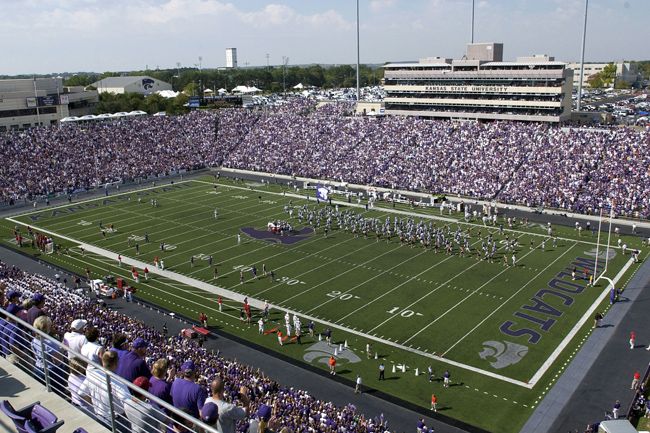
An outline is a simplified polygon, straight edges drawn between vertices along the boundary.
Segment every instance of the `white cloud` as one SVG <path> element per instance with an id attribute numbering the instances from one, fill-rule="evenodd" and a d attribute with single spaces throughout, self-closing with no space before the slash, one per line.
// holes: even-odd
<path id="1" fill-rule="evenodd" d="M 392 7 L 396 4 L 396 0 L 370 0 L 370 4 L 369 5 L 372 12 L 379 12 Z"/>

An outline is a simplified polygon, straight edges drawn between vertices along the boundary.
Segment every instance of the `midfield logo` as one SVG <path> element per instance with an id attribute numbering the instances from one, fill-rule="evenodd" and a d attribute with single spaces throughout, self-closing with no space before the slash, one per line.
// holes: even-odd
<path id="1" fill-rule="evenodd" d="M 484 349 L 479 353 L 480 359 L 494 359 L 494 361 L 489 364 L 496 369 L 501 369 L 519 362 L 528 352 L 528 347 L 520 344 L 509 342 L 504 340 L 503 342 L 499 341 L 487 341 L 483 342 Z"/>
<path id="2" fill-rule="evenodd" d="M 290 245 L 307 239 L 313 235 L 314 231 L 312 228 L 307 227 L 295 232 L 288 234 L 282 235 L 274 233 L 268 230 L 259 230 L 252 227 L 243 227 L 241 231 L 252 238 L 276 243 L 280 243 Z"/>

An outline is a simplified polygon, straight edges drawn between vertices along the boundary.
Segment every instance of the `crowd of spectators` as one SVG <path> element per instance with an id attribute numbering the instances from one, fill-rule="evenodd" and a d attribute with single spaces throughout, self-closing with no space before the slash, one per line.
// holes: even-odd
<path id="1" fill-rule="evenodd" d="M 212 403 L 218 407 L 219 419 L 217 429 L 223 433 L 245 432 L 249 427 L 241 413 L 272 415 L 277 428 L 286 428 L 294 432 L 384 432 L 388 423 L 381 417 L 367 418 L 352 405 L 338 407 L 330 402 L 319 400 L 303 390 L 282 386 L 256 368 L 225 358 L 206 349 L 198 342 L 180 335 L 165 335 L 140 321 L 109 308 L 86 295 L 82 289 L 72 290 L 43 276 L 27 273 L 0 262 L 0 306 L 24 320 L 36 315 L 35 326 L 75 350 L 164 400 L 197 416 L 205 404 Z M 109 413 L 105 404 L 96 404 L 97 390 L 104 379 L 103 373 L 94 369 L 79 358 L 69 359 L 53 345 L 46 345 L 45 356 L 39 344 L 32 342 L 31 347 L 36 348 L 32 354 L 25 353 L 25 346 L 30 347 L 31 337 L 19 327 L 0 318 L 0 351 L 3 356 L 17 355 L 18 361 L 30 366 L 30 355 L 35 357 L 34 373 L 41 378 L 44 356 L 56 366 L 56 374 L 50 376 L 54 386 L 70 397 L 78 406 L 92 407 L 98 420 L 108 422 Z M 141 395 L 132 396 L 128 388 L 123 386 L 113 392 L 119 401 L 115 402 L 116 415 L 129 417 L 129 405 L 146 403 Z M 176 400 L 178 395 L 187 394 L 193 383 L 198 385 L 195 395 L 199 397 L 191 409 Z M 92 396 L 92 406 L 83 398 L 86 394 Z M 201 414 L 204 419 L 209 410 L 202 410 Z"/>
<path id="2" fill-rule="evenodd" d="M 348 102 L 320 105 L 313 99 L 296 97 L 280 105 L 261 109 L 226 109 L 211 113 L 198 111 L 179 117 L 152 117 L 58 129 L 51 127 L 0 135 L 0 198 L 5 200 L 100 186 L 107 182 L 118 182 L 206 166 L 219 166 L 442 194 L 449 194 L 537 207 L 541 206 L 586 213 L 613 206 L 618 215 L 650 218 L 650 150 L 650 131 L 627 128 L 593 130 L 536 123 L 492 122 L 488 123 L 443 121 L 401 117 L 352 116 L 353 103 Z"/>
<path id="3" fill-rule="evenodd" d="M 214 136 L 214 116 L 199 112 L 194 112 L 184 116 L 165 116 L 127 119 L 113 122 L 95 123 L 59 128 L 55 126 L 8 132 L 0 135 L 0 201 L 21 200 L 54 193 L 63 193 L 103 186 L 107 183 L 131 180 L 166 174 L 184 169 L 193 169 L 205 166 L 207 162 L 212 160 L 215 149 Z"/>

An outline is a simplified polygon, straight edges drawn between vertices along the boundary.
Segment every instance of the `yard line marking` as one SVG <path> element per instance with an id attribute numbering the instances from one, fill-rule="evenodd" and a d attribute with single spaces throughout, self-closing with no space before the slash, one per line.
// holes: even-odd
<path id="1" fill-rule="evenodd" d="M 570 247 L 563 253 L 550 263 L 541 271 L 532 278 L 521 287 L 508 298 L 473 328 L 462 337 L 455 342 L 452 346 L 445 350 L 441 355 L 444 356 L 478 328 L 486 321 L 496 313 L 512 299 L 516 296 L 532 282 L 537 278 L 544 272 L 553 265 L 575 247 L 578 243 L 575 243 Z"/>
<path id="2" fill-rule="evenodd" d="M 449 308 L 442 314 L 432 321 L 430 322 L 402 343 L 405 344 L 427 329 L 432 325 L 469 299 L 474 293 L 484 287 L 498 277 L 512 268 L 510 265 L 509 267 L 502 270 L 464 298 L 462 299 L 453 306 Z M 536 248 L 530 250 L 519 259 L 517 259 L 518 261 L 522 260 L 537 250 Z M 419 299 L 418 302 L 428 296 L 428 294 Z M 410 306 L 415 305 L 411 304 Z"/>
<path id="3" fill-rule="evenodd" d="M 449 257 L 433 265 L 402 283 L 401 283 L 388 291 L 373 299 L 364 305 L 356 309 L 339 319 L 342 320 L 351 315 L 365 308 L 371 304 L 398 289 L 409 282 L 413 279 L 431 270 L 452 258 L 457 257 L 456 255 L 450 255 Z M 436 288 L 433 289 L 417 301 L 404 308 L 406 309 L 410 308 L 422 299 L 438 290 L 441 287 L 458 277 L 462 275 L 470 269 L 483 262 L 478 261 L 460 273 L 455 275 Z M 388 318 L 378 325 L 371 329 L 371 332 L 397 316 L 396 314 Z M 474 245 L 483 240 L 479 239 L 470 245 Z M 521 238 L 524 235 L 519 235 L 517 239 Z M 402 344 L 406 344 L 408 340 L 407 341 Z"/>
<path id="4" fill-rule="evenodd" d="M 443 217 L 432 214 L 423 214 L 378 206 L 372 210 L 379 212 L 383 211 L 392 214 L 402 215 L 448 222 L 472 227 L 482 229 L 488 229 L 490 228 L 498 230 L 497 226 L 488 226 L 481 223 L 474 223 L 466 222 L 460 219 L 448 218 Z M 287 192 L 286 193 L 267 191 L 235 186 L 231 187 L 249 191 L 254 191 L 267 194 L 305 199 L 304 195 Z M 503 228 L 504 232 L 517 233 L 523 235 L 529 235 L 546 238 L 550 237 L 545 233 L 529 232 L 517 229 Z M 350 203 L 340 200 L 332 200 L 332 204 L 337 204 L 349 207 L 365 208 L 365 204 Z M 577 242 L 586 244 L 596 246 L 596 243 L 575 239 L 561 237 L 557 237 L 558 240 L 570 242 Z M 196 179 L 191 181 L 213 185 L 212 183 L 205 181 Z M 267 174 L 265 173 L 255 172 L 258 174 Z"/>
<path id="5" fill-rule="evenodd" d="M 106 196 L 91 198 L 73 203 L 77 204 L 81 204 L 99 200 L 103 200 L 109 197 L 114 197 L 126 195 L 131 194 L 138 191 L 144 191 L 171 186 L 171 184 L 160 185 L 136 189 L 127 192 L 112 194 L 110 196 Z M 23 213 L 20 213 L 20 216 L 30 215 L 36 213 L 42 212 L 43 209 L 39 209 Z M 51 210 L 63 208 L 71 205 L 71 203 L 61 205 L 52 207 L 48 207 L 47 210 Z M 195 180 L 189 179 L 184 181 L 175 182 L 175 184 L 184 184 L 190 182 L 195 182 Z M 13 218 L 18 215 L 12 215 Z"/>
<path id="6" fill-rule="evenodd" d="M 310 269 L 304 272 L 294 276 L 294 278 L 302 277 L 303 276 L 328 265 L 336 261 L 337 260 L 333 259 L 318 266 Z M 287 266 L 292 265 L 299 261 L 309 257 L 309 255 L 306 255 L 292 262 L 283 265 L 275 269 L 281 269 Z M 371 245 L 366 245 L 362 247 L 354 250 L 342 256 L 343 257 L 350 255 L 355 254 Z M 349 241 L 355 238 L 350 238 L 346 240 L 338 243 L 321 251 L 321 252 L 333 247 L 338 246 Z M 275 288 L 273 286 L 256 293 L 255 297 L 259 295 Z"/>
<path id="7" fill-rule="evenodd" d="M 366 263 L 373 261 L 382 257 L 387 254 L 392 253 L 401 247 L 401 245 L 397 246 L 397 247 L 387 251 L 366 261 L 351 268 L 334 276 L 300 292 L 288 298 L 283 301 L 285 303 L 290 300 L 302 295 L 316 288 L 328 283 L 333 280 L 354 270 Z M 306 311 L 309 313 L 320 307 L 320 305 L 310 309 Z M 409 260 L 422 254 L 427 251 L 425 250 L 419 254 L 406 260 Z M 371 280 L 375 278 L 374 276 Z M 371 243 L 368 244 L 372 245 Z"/>
<path id="8" fill-rule="evenodd" d="M 308 320 L 319 322 L 325 326 L 340 330 L 386 345 L 400 349 L 448 364 L 462 369 L 467 370 L 526 388 L 533 388 L 528 383 L 456 361 L 444 358 L 394 342 L 390 342 L 367 333 L 359 332 L 326 320 L 304 314 L 300 314 L 293 310 L 286 308 L 282 308 L 276 304 L 269 304 L 270 308 L 287 312 L 291 314 L 297 314 Z M 243 302 L 245 295 L 225 288 L 200 281 L 172 271 L 153 268 L 150 273 L 164 276 L 169 279 L 201 289 L 209 293 L 223 296 L 237 302 Z M 105 257 L 112 257 L 113 253 L 97 246 L 89 244 L 36 227 L 35 229 L 81 245 L 86 251 Z M 145 285 L 157 291 L 164 292 L 166 297 L 172 296 L 197 305 L 204 309 L 212 311 L 218 311 L 217 309 L 207 306 L 203 303 L 199 303 L 146 283 L 140 285 Z M 123 263 L 141 268 L 146 264 L 140 261 L 123 255 Z M 261 310 L 265 307 L 263 301 L 249 296 L 248 301 L 253 307 Z M 9 217 L 5 218 L 17 224 L 26 226 L 27 224 Z M 117 265 L 107 265 L 116 269 Z M 77 259 L 83 263 L 90 263 Z M 104 268 L 107 272 L 112 270 Z M 165 283 L 160 281 L 161 285 Z"/>

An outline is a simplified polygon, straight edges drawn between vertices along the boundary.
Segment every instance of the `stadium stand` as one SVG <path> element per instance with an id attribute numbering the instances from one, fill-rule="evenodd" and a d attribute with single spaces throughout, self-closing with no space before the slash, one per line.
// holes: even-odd
<path id="1" fill-rule="evenodd" d="M 318 400 L 305 391 L 280 385 L 257 370 L 233 360 L 228 360 L 199 346 L 198 342 L 179 336 L 165 336 L 135 319 L 109 309 L 87 296 L 81 288 L 75 292 L 52 280 L 0 263 L 0 299 L 7 301 L 0 313 L 0 345 L 3 357 L 39 378 L 31 365 L 47 365 L 42 381 L 55 392 L 57 374 L 67 379 L 59 393 L 108 427 L 115 421 L 118 431 L 129 431 L 134 422 L 127 408 L 132 397 L 139 398 L 138 408 L 147 402 L 159 411 L 167 412 L 176 409 L 165 422 L 184 422 L 176 412 L 192 412 L 174 400 L 174 382 L 195 381 L 206 396 L 209 384 L 215 390 L 214 379 L 222 380 L 224 400 L 243 407 L 250 398 L 249 411 L 257 423 L 270 407 L 274 417 L 268 421 L 278 428 L 286 427 L 294 431 L 316 430 L 326 432 L 373 432 L 386 430 L 386 421 L 380 418 L 370 419 L 359 413 L 353 405 L 338 407 L 329 402 Z M 106 369 L 120 374 L 124 362 L 134 367 L 152 369 L 146 385 L 140 376 L 130 383 L 115 375 L 106 373 Z M 37 295 L 44 295 L 46 302 L 32 329 L 25 321 Z M 103 388 L 97 384 L 107 382 L 106 377 L 111 377 L 113 411 L 106 399 L 96 396 Z M 239 421 L 236 425 L 238 433 L 247 431 L 249 424 Z M 81 359 L 68 362 L 61 340 L 66 344 L 68 356 Z M 96 357 L 86 358 L 72 348 L 78 348 L 81 353 L 96 353 Z M 51 321 L 53 325 L 50 330 L 39 323 Z M 139 412 L 151 414 L 153 410 L 147 407 Z M 118 357 L 117 365 L 111 364 L 111 356 Z M 207 428 L 193 419 L 194 427 Z M 139 358 L 145 361 L 146 366 L 139 365 Z M 149 386 L 154 382 L 159 382 L 155 389 Z M 88 393 L 93 399 L 84 398 Z M 103 369 L 97 361 L 102 360 Z M 80 368 L 86 362 L 87 368 Z"/>
<path id="2" fill-rule="evenodd" d="M 629 128 L 595 130 L 557 127 L 543 124 L 498 122 L 486 123 L 457 123 L 398 117 L 369 118 L 349 116 L 350 103 L 330 104 L 317 108 L 314 101 L 298 97 L 290 103 L 262 110 L 226 109 L 216 113 L 194 112 L 184 116 L 149 117 L 63 128 L 37 128 L 22 132 L 11 132 L 0 136 L 0 157 L 7 162 L 0 167 L 0 199 L 9 203 L 33 199 L 47 194 L 68 193 L 99 187 L 110 182 L 123 182 L 208 166 L 219 166 L 288 175 L 293 175 L 424 192 L 443 193 L 537 207 L 542 206 L 583 213 L 594 213 L 613 204 L 617 215 L 649 218 L 650 175 L 646 169 L 649 163 L 650 132 Z"/>

